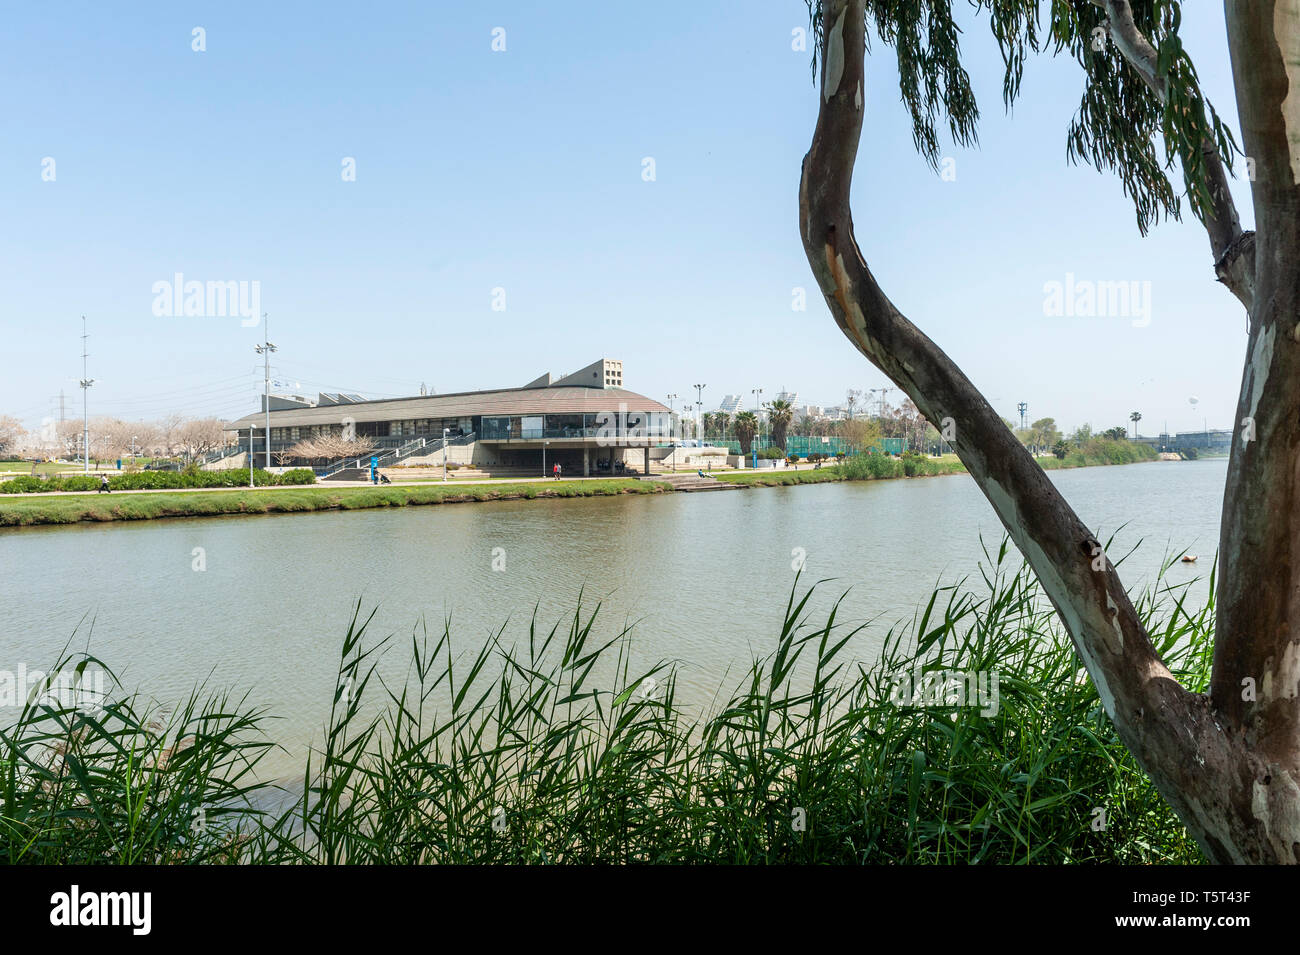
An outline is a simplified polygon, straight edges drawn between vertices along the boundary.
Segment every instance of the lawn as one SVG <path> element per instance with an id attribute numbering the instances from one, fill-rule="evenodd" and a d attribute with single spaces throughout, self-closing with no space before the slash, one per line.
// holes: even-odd
<path id="1" fill-rule="evenodd" d="M 32 497 L 11 496 L 0 500 L 0 526 L 19 526 L 107 521 L 355 509 L 511 499 L 600 496 L 630 493 L 658 493 L 668 488 L 665 484 L 631 479 L 594 480 L 480 485 L 441 484 L 413 487 L 326 488 L 317 486 L 286 488 L 143 493 L 112 495 L 86 494 Z"/>

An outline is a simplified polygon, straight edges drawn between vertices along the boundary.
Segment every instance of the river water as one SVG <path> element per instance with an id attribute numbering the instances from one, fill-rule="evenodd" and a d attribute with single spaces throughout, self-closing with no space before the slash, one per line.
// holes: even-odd
<path id="1" fill-rule="evenodd" d="M 838 620 L 851 625 L 873 621 L 852 649 L 868 659 L 891 623 L 909 619 L 935 586 L 977 574 L 982 538 L 995 549 L 1003 528 L 971 479 L 962 476 L 708 493 L 501 502 L 309 514 L 187 519 L 0 530 L 0 672 L 49 666 L 69 641 L 103 659 L 127 684 L 163 701 L 181 698 L 198 682 L 243 692 L 280 718 L 271 732 L 287 749 L 276 757 L 286 771 L 325 721 L 343 636 L 355 604 L 376 612 L 371 634 L 407 636 L 422 617 L 439 632 L 448 617 L 459 646 L 471 651 L 504 624 L 506 642 L 524 637 L 533 607 L 546 626 L 569 617 L 578 601 L 600 610 L 598 632 L 610 637 L 632 622 L 636 663 L 679 660 L 683 701 L 704 702 L 775 641 L 802 551 L 805 583 L 825 578 L 814 615 L 847 591 Z M 1051 476 L 1100 541 L 1119 531 L 1107 553 L 1114 559 L 1142 541 L 1120 569 L 1129 590 L 1151 583 L 1166 553 L 1184 548 L 1201 557 L 1196 565 L 1177 564 L 1168 575 L 1173 582 L 1192 581 L 1191 606 L 1203 600 L 1218 538 L 1225 459 L 1056 471 Z"/>

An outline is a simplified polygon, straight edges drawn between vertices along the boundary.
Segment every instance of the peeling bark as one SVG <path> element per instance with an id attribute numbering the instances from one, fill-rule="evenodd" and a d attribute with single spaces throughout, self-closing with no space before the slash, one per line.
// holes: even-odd
<path id="1" fill-rule="evenodd" d="M 1300 154 L 1295 107 L 1300 91 L 1300 4 L 1295 0 L 1263 0 L 1250 4 L 1227 2 L 1227 21 L 1244 147 L 1257 163 L 1253 195 L 1257 227 L 1255 298 L 1223 508 L 1216 648 L 1211 696 L 1265 766 L 1253 778 L 1256 813 L 1279 848 L 1300 849 L 1296 786 L 1300 778 L 1300 335 L 1300 192 L 1295 169 Z M 1255 700 L 1242 689 L 1246 680 L 1254 681 Z"/>
<path id="2" fill-rule="evenodd" d="M 1247 725 L 1180 685 L 1157 655 L 1112 564 L 1037 463 L 965 375 L 943 351 L 893 305 L 873 276 L 855 239 L 849 196 L 863 116 L 857 92 L 863 80 L 865 48 L 865 0 L 821 0 L 823 62 L 821 105 L 811 147 L 804 160 L 800 188 L 800 230 L 807 257 L 837 324 L 863 355 L 900 387 L 936 427 L 951 418 L 956 430 L 951 443 L 1035 573 L 1069 633 L 1120 736 L 1211 859 L 1218 862 L 1296 861 L 1294 847 L 1300 845 L 1300 768 L 1295 759 L 1295 734 L 1288 723 L 1268 751 L 1256 753 Z M 1286 657 L 1275 651 L 1273 681 L 1300 679 L 1300 651 Z M 1300 509 L 1260 512 L 1277 524 L 1300 522 Z M 1284 466 L 1291 469 L 1286 502 L 1300 466 L 1294 442 Z M 1261 401 L 1284 388 L 1272 375 L 1261 378 Z M 1289 415 L 1292 436 L 1300 419 L 1295 401 L 1267 419 Z M 1288 572 L 1278 593 L 1300 602 L 1300 593 Z M 1272 350 L 1294 356 L 1296 339 L 1287 334 L 1286 345 Z M 1289 684 L 1292 716 L 1299 685 Z M 1292 325 L 1297 321 L 1294 297 L 1288 299 Z M 1293 374 L 1287 387 L 1298 387 L 1300 374 Z M 1261 293 L 1272 293 L 1273 285 L 1259 285 Z M 1274 250 L 1270 237 L 1260 251 Z M 1287 541 L 1300 540 L 1287 529 Z"/>

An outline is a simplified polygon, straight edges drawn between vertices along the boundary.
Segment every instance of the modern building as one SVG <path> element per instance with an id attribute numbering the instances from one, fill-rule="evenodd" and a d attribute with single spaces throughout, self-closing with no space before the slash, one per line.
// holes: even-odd
<path id="1" fill-rule="evenodd" d="M 603 358 L 567 376 L 542 375 L 522 387 L 369 401 L 350 394 L 321 394 L 314 405 L 272 396 L 270 407 L 270 449 L 274 463 L 287 466 L 298 463 L 291 450 L 302 441 L 326 435 L 362 439 L 379 453 L 395 450 L 417 457 L 422 451 L 438 461 L 445 435 L 454 441 L 458 462 L 500 468 L 524 468 L 542 473 L 542 456 L 546 455 L 547 469 L 558 462 L 566 474 L 610 473 L 625 468 L 648 472 L 652 448 L 673 439 L 673 415 L 664 404 L 623 388 L 623 362 Z M 236 432 L 241 450 L 265 454 L 265 408 L 228 424 L 226 430 Z"/>
<path id="2" fill-rule="evenodd" d="M 719 406 L 718 410 L 728 414 L 733 415 L 739 411 L 743 410 L 742 405 L 743 401 L 742 396 L 729 394 L 724 396 Z"/>
<path id="3" fill-rule="evenodd" d="M 1184 452 L 1189 450 L 1206 451 L 1213 453 L 1230 453 L 1232 444 L 1233 432 L 1229 430 L 1210 430 L 1182 432 L 1173 435 L 1163 432 L 1155 436 L 1138 436 L 1137 441 L 1151 446 L 1159 451 Z"/>

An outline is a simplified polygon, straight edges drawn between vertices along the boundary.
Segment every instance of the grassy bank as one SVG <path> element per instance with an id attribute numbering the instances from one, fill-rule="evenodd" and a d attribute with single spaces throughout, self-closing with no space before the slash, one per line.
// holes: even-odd
<path id="1" fill-rule="evenodd" d="M 93 494 L 26 498 L 15 496 L 0 497 L 0 526 L 14 526 L 229 515 L 280 513 L 426 505 L 461 502 L 537 498 L 601 496 L 628 493 L 656 493 L 665 489 L 663 485 L 631 479 L 597 480 L 469 485 L 442 484 L 416 487 L 375 487 L 341 488 L 314 487 L 174 493 L 142 493 L 118 496 Z"/>
<path id="2" fill-rule="evenodd" d="M 1159 453 L 1148 445 L 1135 443 L 1125 440 L 1110 440 L 1094 438 L 1080 446 L 1071 449 L 1063 460 L 1055 457 L 1040 459 L 1040 463 L 1047 469 L 1113 465 L 1136 463 L 1159 460 Z"/>
<path id="3" fill-rule="evenodd" d="M 883 480 L 910 477 L 937 476 L 968 473 L 956 455 L 944 455 L 938 458 L 905 454 L 898 458 L 882 455 L 861 455 L 852 457 L 839 464 L 827 465 L 815 470 L 792 470 L 778 469 L 729 473 L 724 479 L 731 483 L 766 486 L 774 486 L 843 481 Z M 1063 458 L 1037 458 L 1043 469 L 1050 470 L 1135 463 L 1158 460 L 1158 453 L 1147 446 L 1125 441 L 1094 440 Z"/>
<path id="4" fill-rule="evenodd" d="M 57 703 L 31 707 L 0 735 L 0 864 L 27 863 L 909 863 L 1196 863 L 1200 853 L 1118 739 L 1075 653 L 1029 572 L 1010 563 L 1006 544 L 981 568 L 979 589 L 939 588 L 909 628 L 889 632 L 879 659 L 857 660 L 846 649 L 853 634 L 834 619 L 809 621 L 797 581 L 782 626 L 736 683 L 721 688 L 714 710 L 703 715 L 677 706 L 675 669 L 665 663 L 634 672 L 628 662 L 633 633 L 598 636 L 597 615 L 581 609 L 549 629 L 535 619 L 521 646 L 477 639 L 457 645 L 447 629 L 389 646 L 372 638 L 360 616 L 346 630 L 328 727 L 300 782 L 268 813 L 270 786 L 252 781 L 274 724 L 230 695 L 195 695 L 172 709 L 115 691 L 93 716 Z M 1174 672 L 1195 690 L 1209 679 L 1212 604 L 1189 615 L 1176 588 L 1171 599 L 1138 598 L 1138 609 Z M 997 674 L 994 707 L 908 700 L 897 693 L 899 673 Z M 382 685 L 371 676 L 380 652 L 411 654 L 407 685 Z"/>

